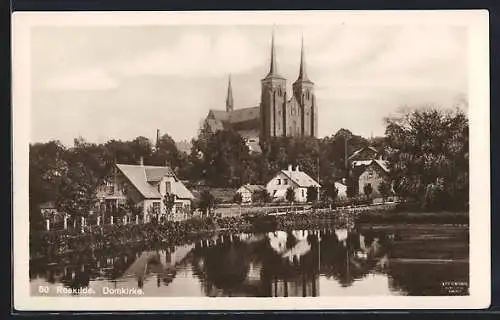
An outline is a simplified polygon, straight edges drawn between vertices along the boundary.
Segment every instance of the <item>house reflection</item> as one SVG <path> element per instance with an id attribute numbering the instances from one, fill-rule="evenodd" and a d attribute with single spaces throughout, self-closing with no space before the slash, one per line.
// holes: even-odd
<path id="1" fill-rule="evenodd" d="M 342 287 L 349 287 L 371 274 L 381 273 L 388 277 L 388 284 L 392 290 L 412 295 L 449 294 L 455 289 L 441 286 L 443 281 L 463 281 L 467 287 L 468 279 L 467 248 L 457 246 L 454 240 L 446 240 L 455 257 L 460 254 L 464 257 L 463 262 L 422 264 L 434 254 L 442 255 L 443 243 L 432 247 L 433 243 L 424 247 L 416 235 L 415 241 L 411 242 L 410 235 L 405 234 L 404 241 L 393 241 L 396 237 L 386 231 L 372 230 L 369 226 L 364 228 L 285 231 L 255 234 L 225 234 L 203 239 L 189 245 L 148 247 L 140 246 L 126 248 L 119 252 L 108 251 L 65 256 L 56 262 L 48 261 L 30 262 L 30 277 L 43 279 L 50 284 L 61 284 L 70 288 L 88 287 L 92 281 L 104 281 L 116 285 L 121 281 L 146 289 L 153 286 L 171 294 L 183 295 L 169 290 L 170 284 L 182 274 L 189 278 L 190 283 L 200 287 L 206 296 L 238 296 L 279 297 L 328 295 L 330 292 L 321 292 L 320 278 L 337 282 Z"/>
<path id="2" fill-rule="evenodd" d="M 239 238 L 197 247 L 193 253 L 192 264 L 201 280 L 206 296 L 260 296 L 264 297 L 320 296 L 319 275 L 324 274 L 335 279 L 344 286 L 350 286 L 356 279 L 360 279 L 376 269 L 382 270 L 388 264 L 380 262 L 387 259 L 387 252 L 382 247 L 378 238 L 360 235 L 357 231 L 346 231 L 344 239 L 339 239 L 338 230 L 304 231 L 278 231 L 258 236 L 258 241 L 248 242 Z"/>

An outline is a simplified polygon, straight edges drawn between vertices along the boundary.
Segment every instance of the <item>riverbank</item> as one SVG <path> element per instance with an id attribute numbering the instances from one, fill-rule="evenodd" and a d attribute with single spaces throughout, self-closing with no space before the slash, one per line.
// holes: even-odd
<path id="1" fill-rule="evenodd" d="M 380 211 L 370 212 L 370 214 L 366 214 L 358 215 L 355 219 L 355 223 L 391 224 L 401 223 L 410 224 L 469 224 L 469 216 L 468 212 L 405 212 L 394 210 L 387 211 Z"/>
<path id="2" fill-rule="evenodd" d="M 41 231 L 30 234 L 30 259 L 51 258 L 69 254 L 107 250 L 116 250 L 131 245 L 139 245 L 145 249 L 150 248 L 156 244 L 167 245 L 177 245 L 192 241 L 215 234 L 229 234 L 255 231 L 252 218 L 244 217 L 210 217 L 206 218 L 194 218 L 183 221 L 168 221 L 161 224 L 149 223 L 145 224 L 113 225 L 92 226 L 85 229 L 83 233 L 79 230 L 47 231 Z M 354 211 L 340 210 L 317 211 L 305 213 L 292 213 L 274 216 L 276 229 L 281 230 L 328 228 L 349 228 L 356 224 L 404 223 L 409 224 L 468 224 L 468 214 L 447 212 L 437 213 L 410 213 L 371 207 L 369 208 L 358 208 Z"/>

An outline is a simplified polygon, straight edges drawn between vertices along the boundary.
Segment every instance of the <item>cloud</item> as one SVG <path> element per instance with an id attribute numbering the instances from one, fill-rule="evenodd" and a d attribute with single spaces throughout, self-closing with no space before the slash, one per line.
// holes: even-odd
<path id="1" fill-rule="evenodd" d="M 209 108 L 224 108 L 228 73 L 232 73 L 233 89 L 236 108 L 255 106 L 260 102 L 260 81 L 268 70 L 272 26 L 177 26 L 171 27 L 116 29 L 112 32 L 102 32 L 97 27 L 80 36 L 78 50 L 64 50 L 71 43 L 70 32 L 58 38 L 57 42 L 45 47 L 45 60 L 38 56 L 34 60 L 34 68 L 48 63 L 38 74 L 33 86 L 36 91 L 44 91 L 48 95 L 43 99 L 34 98 L 34 141 L 44 137 L 56 137 L 82 135 L 90 140 L 113 138 L 131 138 L 137 135 L 153 135 L 156 127 L 179 140 L 195 136 L 200 121 L 207 113 Z M 320 136 L 330 135 L 343 126 L 363 135 L 384 134 L 383 117 L 402 105 L 410 105 L 434 102 L 445 105 L 461 92 L 467 93 L 466 31 L 448 27 L 432 28 L 425 27 L 321 25 L 307 27 L 278 25 L 275 30 L 279 72 L 288 79 L 288 93 L 298 74 L 301 35 L 304 35 L 308 75 L 316 85 L 316 93 L 320 115 Z M 61 59 L 52 58 L 59 52 L 66 52 Z M 36 40 L 41 44 L 47 43 L 47 39 L 42 37 Z M 99 41 L 94 41 L 96 33 L 102 34 Z M 132 42 L 139 48 L 129 50 Z M 105 45 L 107 37 L 113 46 Z M 52 33 L 45 33 L 44 37 L 50 37 Z"/>
<path id="2" fill-rule="evenodd" d="M 212 34 L 200 32 L 182 34 L 173 46 L 165 46 L 137 57 L 131 61 L 124 61 L 118 65 L 117 69 L 125 75 L 166 75 L 192 77 L 210 77 L 224 74 L 244 72 L 253 68 L 263 62 L 264 58 L 262 51 L 255 48 L 248 36 L 237 31 L 231 30 L 222 34 Z"/>
<path id="3" fill-rule="evenodd" d="M 108 90 L 116 88 L 118 84 L 117 80 L 110 76 L 105 70 L 97 68 L 92 68 L 90 69 L 78 69 L 54 76 L 48 79 L 45 84 L 45 89 L 56 90 L 88 91 L 93 91 Z"/>

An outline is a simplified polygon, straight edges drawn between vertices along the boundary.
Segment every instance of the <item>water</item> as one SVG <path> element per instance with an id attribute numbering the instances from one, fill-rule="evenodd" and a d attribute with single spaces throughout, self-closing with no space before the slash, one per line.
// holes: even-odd
<path id="1" fill-rule="evenodd" d="M 31 295 L 58 296 L 62 295 L 99 296 L 128 296 L 199 297 L 238 296 L 255 297 L 318 296 L 376 296 L 399 295 L 425 296 L 434 295 L 467 295 L 469 286 L 468 239 L 468 228 L 448 225 L 412 225 L 408 226 L 359 226 L 352 230 L 336 229 L 280 231 L 263 233 L 214 236 L 196 242 L 174 247 L 159 247 L 155 250 L 144 251 L 140 248 L 129 247 L 121 252 L 105 252 L 69 257 L 55 261 L 37 261 L 30 264 Z"/>

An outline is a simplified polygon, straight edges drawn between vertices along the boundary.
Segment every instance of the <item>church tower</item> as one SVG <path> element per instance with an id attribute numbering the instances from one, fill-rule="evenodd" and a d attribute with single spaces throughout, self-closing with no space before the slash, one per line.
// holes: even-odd
<path id="1" fill-rule="evenodd" d="M 261 138 L 266 139 L 270 137 L 283 136 L 286 134 L 285 124 L 286 102 L 286 79 L 280 75 L 277 70 L 276 53 L 274 41 L 274 31 L 273 31 L 271 43 L 270 68 L 269 72 L 265 78 L 261 80 L 261 102 L 260 106 L 261 124 Z"/>
<path id="2" fill-rule="evenodd" d="M 232 112 L 234 109 L 234 104 L 232 91 L 231 76 L 232 75 L 229 75 L 228 84 L 227 94 L 226 101 L 226 112 Z"/>
<path id="3" fill-rule="evenodd" d="M 314 91 L 314 84 L 307 76 L 305 59 L 304 42 L 302 38 L 299 75 L 297 79 L 293 84 L 293 91 L 294 97 L 298 102 L 300 106 L 300 124 L 301 128 L 300 131 L 302 136 L 310 136 L 317 137 L 317 121 L 318 117 L 317 113 L 317 109 Z"/>

